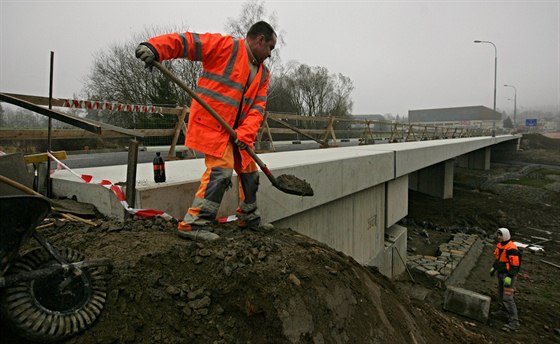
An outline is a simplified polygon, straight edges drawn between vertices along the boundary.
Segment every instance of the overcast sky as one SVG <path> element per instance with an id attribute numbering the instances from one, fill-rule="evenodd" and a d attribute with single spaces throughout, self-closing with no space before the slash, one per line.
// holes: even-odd
<path id="1" fill-rule="evenodd" d="M 312 66 L 326 67 L 332 73 L 341 73 L 353 80 L 355 88 L 353 92 L 354 114 L 387 114 L 407 116 L 409 110 L 429 108 L 481 105 L 493 108 L 494 72 L 494 47 L 490 44 L 474 44 L 474 40 L 492 41 L 497 47 L 497 108 L 513 113 L 514 89 L 502 85 L 507 84 L 517 87 L 518 111 L 545 106 L 560 113 L 560 1 L 366 1 L 314 1 L 310 0 L 288 1 L 264 1 L 267 11 L 276 13 L 278 24 L 286 43 L 280 53 L 283 62 L 294 60 Z M 0 92 L 48 96 L 50 52 L 55 51 L 54 98 L 69 98 L 80 92 L 93 64 L 93 55 L 115 44 L 127 42 L 148 27 L 184 27 L 197 32 L 224 32 L 227 18 L 238 18 L 243 1 L 160 1 L 0 0 Z"/>

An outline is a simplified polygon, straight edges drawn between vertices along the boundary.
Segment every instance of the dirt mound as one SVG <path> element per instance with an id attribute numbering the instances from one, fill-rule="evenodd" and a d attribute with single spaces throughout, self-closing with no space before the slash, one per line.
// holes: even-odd
<path id="1" fill-rule="evenodd" d="M 560 139 L 548 137 L 541 134 L 535 133 L 533 134 L 523 134 L 521 143 L 521 147 L 528 149 L 544 149 L 556 151 L 560 151 Z"/>
<path id="2" fill-rule="evenodd" d="M 160 220 L 136 220 L 121 223 L 106 221 L 96 228 L 81 224 L 57 221 L 56 226 L 42 232 L 52 244 L 71 247 L 90 257 L 105 257 L 113 259 L 114 267 L 108 287 L 109 292 L 105 309 L 95 326 L 67 342 L 86 343 L 332 343 L 382 342 L 423 343 L 432 342 L 441 332 L 458 342 L 466 339 L 461 326 L 441 316 L 439 322 L 430 324 L 425 317 L 427 311 L 413 307 L 408 300 L 397 292 L 392 283 L 379 274 L 360 265 L 351 258 L 324 245 L 289 229 L 274 229 L 265 233 L 241 230 L 232 224 L 217 226 L 214 231 L 221 236 L 219 240 L 203 243 L 181 240 L 175 234 L 175 224 Z M 441 324 L 458 329 L 455 334 L 440 328 Z"/>
<path id="3" fill-rule="evenodd" d="M 508 156 L 509 161 L 518 161 L 537 164 L 560 165 L 560 138 L 553 138 L 538 134 L 523 134 L 520 144 L 520 150 L 516 152 L 511 152 Z"/>

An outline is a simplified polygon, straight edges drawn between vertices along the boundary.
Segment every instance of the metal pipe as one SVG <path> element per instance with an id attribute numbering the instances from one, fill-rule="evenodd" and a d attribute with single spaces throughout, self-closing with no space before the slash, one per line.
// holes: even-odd
<path id="1" fill-rule="evenodd" d="M 496 111 L 496 98 L 497 70 L 497 49 L 496 45 L 492 42 L 491 41 L 487 41 L 475 40 L 474 43 L 486 43 L 491 44 L 494 48 L 495 52 L 494 67 L 494 89 L 493 98 L 494 96 L 493 103 L 493 110 Z M 493 124 L 492 136 L 494 137 L 495 136 L 496 124 L 494 119 Z"/>
<path id="2" fill-rule="evenodd" d="M 53 80 L 54 58 L 54 51 L 51 51 L 50 58 L 50 67 L 49 90 L 49 100 L 48 109 L 52 111 Z M 49 156 L 47 156 L 47 171 L 46 175 L 47 191 L 47 197 L 52 199 L 52 181 L 50 177 L 50 168 L 51 160 Z M 52 118 L 49 114 L 48 119 L 48 136 L 47 151 L 50 152 L 52 151 L 51 147 L 52 141 Z"/>
<path id="3" fill-rule="evenodd" d="M 517 110 L 516 103 L 516 87 L 512 85 L 508 85 L 507 84 L 503 85 L 506 87 L 510 87 L 514 89 L 514 116 L 513 120 L 514 130 L 516 127 L 516 108 Z"/>

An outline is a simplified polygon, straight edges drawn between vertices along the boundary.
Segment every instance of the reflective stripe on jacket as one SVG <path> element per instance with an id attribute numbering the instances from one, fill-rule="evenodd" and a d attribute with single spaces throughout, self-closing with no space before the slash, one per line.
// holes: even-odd
<path id="1" fill-rule="evenodd" d="M 249 59 L 245 44 L 245 39 L 236 39 L 230 36 L 210 33 L 201 34 L 189 32 L 180 34 L 176 33 L 164 35 L 152 38 L 145 44 L 154 48 L 159 61 L 181 58 L 202 62 L 203 72 L 198 82 L 196 93 L 233 128 L 239 111 L 238 128 L 234 128 L 240 140 L 252 147 L 255 139 L 264 117 L 270 73 L 264 64 L 260 64 L 256 75 L 250 84 L 246 86 L 250 73 Z M 188 129 L 185 145 L 193 149 L 209 155 L 221 157 L 224 152 L 230 135 L 198 102 L 192 101 L 188 124 Z M 251 160 L 250 156 L 242 150 L 242 163 L 245 168 Z"/>
<path id="2" fill-rule="evenodd" d="M 517 247 L 510 239 L 506 242 L 501 242 L 497 244 L 494 253 L 496 260 L 494 264 L 494 267 L 498 273 L 499 272 L 508 273 L 508 275 L 513 275 L 517 274 L 520 268 L 520 255 Z"/>

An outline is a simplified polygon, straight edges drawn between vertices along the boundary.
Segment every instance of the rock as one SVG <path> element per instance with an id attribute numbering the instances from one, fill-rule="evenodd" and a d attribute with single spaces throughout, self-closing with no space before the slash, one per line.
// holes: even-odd
<path id="1" fill-rule="evenodd" d="M 212 255 L 212 251 L 211 251 L 208 249 L 201 249 L 198 251 L 198 255 L 202 257 L 207 257 Z"/>
<path id="2" fill-rule="evenodd" d="M 293 284 L 299 287 L 300 285 L 301 287 L 301 282 L 293 273 L 289 275 L 288 278 Z"/>

